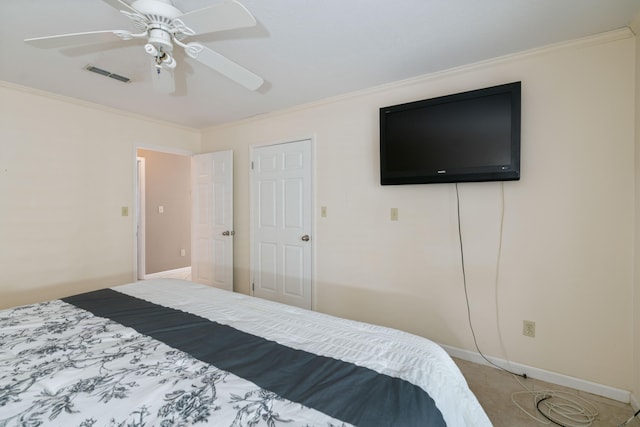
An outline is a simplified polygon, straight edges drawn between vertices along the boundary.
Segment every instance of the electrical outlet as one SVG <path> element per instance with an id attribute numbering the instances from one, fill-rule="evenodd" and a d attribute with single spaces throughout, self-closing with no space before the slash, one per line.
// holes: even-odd
<path id="1" fill-rule="evenodd" d="M 390 217 L 391 221 L 398 221 L 398 208 L 391 208 L 390 211 Z"/>
<path id="2" fill-rule="evenodd" d="M 523 332 L 522 332 L 524 336 L 533 337 L 531 338 L 535 337 L 535 322 L 526 320 L 524 320 L 523 323 Z"/>

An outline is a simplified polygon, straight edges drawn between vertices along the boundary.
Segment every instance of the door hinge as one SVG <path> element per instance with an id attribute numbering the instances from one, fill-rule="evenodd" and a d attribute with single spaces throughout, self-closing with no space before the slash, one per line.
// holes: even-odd
<path id="1" fill-rule="evenodd" d="M 255 290 L 255 285 L 256 284 L 252 283 L 252 292 L 256 291 Z"/>
<path id="2" fill-rule="evenodd" d="M 251 170 L 254 170 L 254 163 L 255 162 L 251 161 Z"/>

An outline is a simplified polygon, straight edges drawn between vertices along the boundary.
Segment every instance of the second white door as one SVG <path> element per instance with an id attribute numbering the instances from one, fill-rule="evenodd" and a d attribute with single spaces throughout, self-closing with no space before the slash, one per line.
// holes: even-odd
<path id="1" fill-rule="evenodd" d="M 252 287 L 254 296 L 304 308 L 311 309 L 312 245 L 312 206 L 311 139 L 294 142 L 253 148 L 251 152 L 251 240 Z"/>
<path id="2" fill-rule="evenodd" d="M 233 151 L 222 151 L 192 156 L 192 281 L 205 284 L 233 292 Z"/>

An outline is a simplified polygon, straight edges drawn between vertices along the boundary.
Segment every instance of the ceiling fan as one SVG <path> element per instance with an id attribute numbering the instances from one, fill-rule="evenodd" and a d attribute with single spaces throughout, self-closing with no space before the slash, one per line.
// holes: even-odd
<path id="1" fill-rule="evenodd" d="M 164 93 L 171 93 L 175 91 L 173 71 L 177 64 L 172 54 L 174 45 L 181 47 L 189 57 L 218 72 L 250 90 L 257 90 L 264 82 L 262 78 L 229 59 L 197 42 L 183 42 L 187 37 L 212 32 L 255 26 L 257 21 L 244 6 L 235 0 L 226 0 L 220 3 L 191 12 L 183 13 L 168 0 L 136 0 L 129 4 L 122 0 L 102 0 L 117 9 L 133 22 L 134 32 L 123 30 L 113 30 L 66 34 L 53 36 L 24 39 L 26 43 L 39 48 L 54 48 L 82 44 L 119 40 L 146 39 L 145 50 L 151 59 L 154 89 Z"/>

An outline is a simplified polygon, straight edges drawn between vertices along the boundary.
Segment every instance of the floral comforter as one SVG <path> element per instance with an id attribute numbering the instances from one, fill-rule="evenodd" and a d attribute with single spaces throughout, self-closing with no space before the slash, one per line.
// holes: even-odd
<path id="1" fill-rule="evenodd" d="M 440 347 L 425 339 L 391 329 L 340 319 L 183 281 L 160 279 L 92 292 L 62 299 L 0 311 L 0 426 L 30 426 L 49 425 L 72 426 L 281 426 L 416 425 L 487 426 L 491 425 L 457 368 Z"/>

